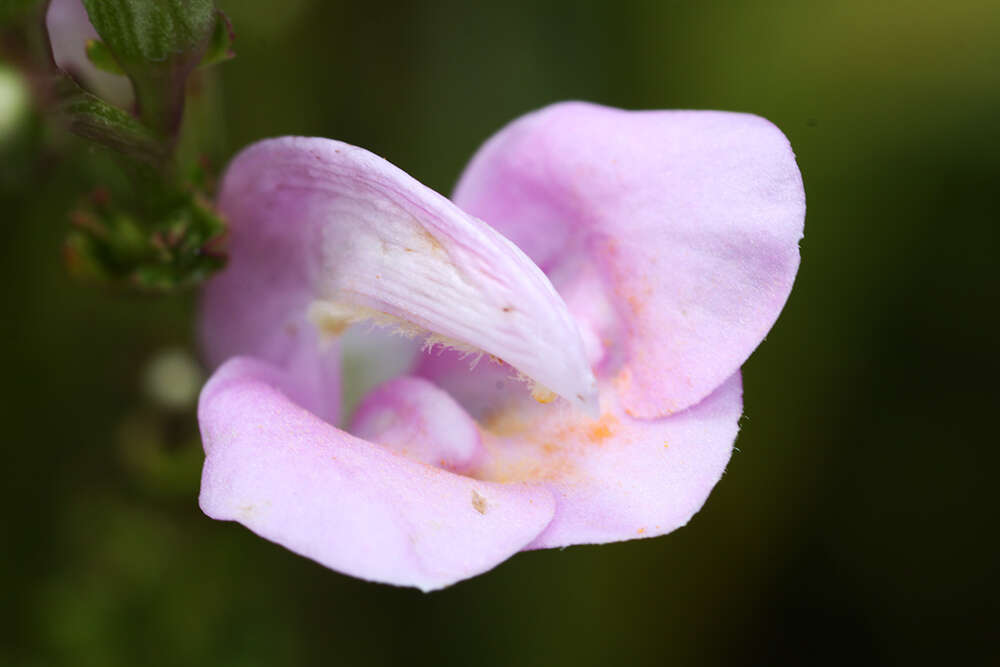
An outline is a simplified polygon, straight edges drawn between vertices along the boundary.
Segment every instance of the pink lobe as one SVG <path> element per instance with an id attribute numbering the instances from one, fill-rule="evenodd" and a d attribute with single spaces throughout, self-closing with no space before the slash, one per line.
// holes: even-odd
<path id="1" fill-rule="evenodd" d="M 632 416 L 656 419 L 696 404 L 737 371 L 772 326 L 788 296 L 798 266 L 804 214 L 803 184 L 786 138 L 773 125 L 755 116 L 719 112 L 663 111 L 628 112 L 579 102 L 552 106 L 516 120 L 490 139 L 470 162 L 456 190 L 455 202 L 507 235 L 542 267 L 565 297 L 577 278 L 574 262 L 596 267 L 601 277 L 595 297 L 613 304 L 614 317 L 595 320 L 575 307 L 572 312 L 599 337 L 606 331 L 605 350 L 622 356 L 615 383 L 624 411 Z"/>
<path id="2" fill-rule="evenodd" d="M 599 421 L 577 419 L 560 423 L 560 418 L 554 415 L 528 441 L 517 448 L 540 458 L 549 470 L 549 487 L 556 496 L 557 510 L 552 523 L 528 548 L 546 548 L 588 543 L 601 543 L 662 535 L 684 526 L 699 511 L 725 470 L 739 429 L 738 422 L 742 413 L 742 383 L 738 372 L 698 404 L 674 416 L 649 421 L 632 419 L 612 397 Z M 570 429 L 552 454 L 538 446 L 539 436 L 554 429 Z M 514 462 L 518 455 L 513 450 L 506 455 Z"/>
<path id="3" fill-rule="evenodd" d="M 477 424 L 449 394 L 424 378 L 399 377 L 378 387 L 365 398 L 353 417 L 351 431 L 357 436 L 419 461 L 458 473 L 466 473 L 479 463 L 484 453 Z"/>
<path id="4" fill-rule="evenodd" d="M 232 266 L 209 286 L 205 298 L 203 335 L 211 357 L 218 361 L 234 354 L 252 354 L 280 364 L 301 345 L 288 342 L 284 331 L 299 331 L 305 320 L 327 337 L 335 337 L 349 325 L 368 319 L 411 335 L 431 332 L 427 342 L 501 357 L 529 377 L 584 409 L 596 407 L 596 387 L 577 325 L 544 274 L 507 239 L 384 160 L 362 149 L 327 139 L 289 137 L 260 142 L 243 151 L 229 166 L 222 188 L 220 206 L 232 224 Z M 302 344 L 315 344 L 307 335 Z"/>
<path id="5" fill-rule="evenodd" d="M 311 244 L 315 229 L 309 213 L 309 201 L 293 192 L 276 191 L 268 200 L 250 196 L 227 174 L 221 189 L 218 206 L 229 225 L 228 263 L 225 269 L 208 282 L 202 293 L 200 328 L 201 344 L 209 364 L 214 367 L 237 355 L 248 355 L 279 366 L 289 372 L 289 390 L 296 402 L 335 425 L 339 420 L 341 401 L 340 372 L 340 351 L 338 341 L 323 341 L 308 317 L 308 308 L 313 299 L 319 258 L 315 257 Z"/>
<path id="6" fill-rule="evenodd" d="M 501 385 L 510 368 L 490 366 L 469 372 L 453 354 L 426 358 L 419 368 L 421 373 L 457 396 L 479 421 L 485 453 L 481 464 L 470 472 L 478 478 L 497 482 L 544 484 L 556 495 L 556 514 L 550 525 L 529 548 L 560 547 L 575 544 L 608 542 L 662 535 L 682 526 L 699 510 L 720 478 L 730 458 L 742 411 L 742 385 L 738 371 L 698 404 L 668 417 L 649 420 L 630 416 L 613 386 L 602 386 L 601 415 L 595 420 L 568 409 L 567 405 L 541 406 Z"/>
<path id="7" fill-rule="evenodd" d="M 431 591 L 490 569 L 532 541 L 551 520 L 554 504 L 551 493 L 542 487 L 523 484 L 502 485 L 463 477 L 412 460 L 334 428 L 293 402 L 285 392 L 286 374 L 276 367 L 239 357 L 223 365 L 204 388 L 198 408 L 206 456 L 200 501 L 203 511 L 212 518 L 238 521 L 254 532 L 333 569 L 365 579 Z"/>

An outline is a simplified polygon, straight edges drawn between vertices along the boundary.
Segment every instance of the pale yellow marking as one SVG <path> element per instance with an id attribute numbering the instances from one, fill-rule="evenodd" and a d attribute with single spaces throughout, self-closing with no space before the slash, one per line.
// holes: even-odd
<path id="1" fill-rule="evenodd" d="M 488 507 L 486 499 L 475 490 L 473 490 L 471 504 L 476 511 L 481 514 L 485 514 Z"/>
<path id="2" fill-rule="evenodd" d="M 536 382 L 533 387 L 531 393 L 532 397 L 538 402 L 542 404 L 549 404 L 557 398 L 557 394 L 546 387 Z"/>

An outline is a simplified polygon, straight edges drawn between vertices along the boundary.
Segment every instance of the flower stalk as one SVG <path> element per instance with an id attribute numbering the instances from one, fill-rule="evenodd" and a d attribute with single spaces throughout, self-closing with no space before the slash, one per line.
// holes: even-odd
<path id="1" fill-rule="evenodd" d="M 220 163 L 213 151 L 212 132 L 196 126 L 212 119 L 200 109 L 215 98 L 206 90 L 214 80 L 202 69 L 232 57 L 232 26 L 211 0 L 51 0 L 22 11 L 21 34 L 41 33 L 38 39 L 23 38 L 24 44 L 46 44 L 44 58 L 25 52 L 22 69 L 31 70 L 33 80 L 44 82 L 34 95 L 57 140 L 64 131 L 102 149 L 73 157 L 90 179 L 90 191 L 70 214 L 71 224 L 64 255 L 72 275 L 104 283 L 162 291 L 197 285 L 225 264 L 222 244 L 226 226 L 213 205 L 214 165 Z M 57 148 L 72 149 L 72 144 L 64 141 Z"/>

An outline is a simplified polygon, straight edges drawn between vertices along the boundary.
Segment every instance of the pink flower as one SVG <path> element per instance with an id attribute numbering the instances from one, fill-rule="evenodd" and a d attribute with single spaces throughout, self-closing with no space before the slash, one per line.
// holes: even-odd
<path id="1" fill-rule="evenodd" d="M 231 267 L 208 285 L 203 304 L 203 341 L 211 362 L 221 364 L 202 392 L 199 415 L 206 453 L 200 502 L 209 517 L 239 521 L 259 535 L 353 577 L 432 590 L 486 571 L 520 550 L 656 536 L 682 526 L 701 507 L 728 462 L 742 410 L 740 366 L 772 326 L 790 291 L 798 265 L 804 213 L 803 185 L 787 140 L 771 123 L 751 115 L 679 111 L 630 112 L 581 103 L 563 103 L 519 118 L 490 139 L 466 168 L 451 202 L 363 149 L 324 139 L 287 137 L 256 143 L 232 161 L 224 180 L 219 204 L 232 224 Z M 365 319 L 414 337 L 425 336 L 432 350 L 416 356 L 409 374 L 390 380 L 367 394 L 346 431 L 338 427 L 340 400 L 338 333 Z"/>

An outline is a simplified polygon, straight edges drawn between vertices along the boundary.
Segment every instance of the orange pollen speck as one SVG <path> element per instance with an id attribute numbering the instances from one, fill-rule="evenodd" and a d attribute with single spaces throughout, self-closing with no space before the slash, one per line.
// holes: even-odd
<path id="1" fill-rule="evenodd" d="M 604 440 L 611 436 L 612 432 L 608 424 L 602 422 L 591 427 L 588 432 L 589 439 L 594 442 L 599 442 Z"/>
<path id="2" fill-rule="evenodd" d="M 629 295 L 626 300 L 632 311 L 633 315 L 639 315 L 643 308 L 643 302 L 633 295 Z"/>

